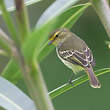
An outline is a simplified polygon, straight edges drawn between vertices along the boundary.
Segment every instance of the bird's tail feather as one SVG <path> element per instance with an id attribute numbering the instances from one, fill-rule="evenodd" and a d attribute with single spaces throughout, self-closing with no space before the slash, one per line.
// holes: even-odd
<path id="1" fill-rule="evenodd" d="M 96 88 L 100 88 L 101 86 L 101 85 L 98 79 L 95 75 L 93 71 L 92 67 L 88 67 L 87 69 L 86 67 L 86 71 L 89 78 L 91 87 Z"/>

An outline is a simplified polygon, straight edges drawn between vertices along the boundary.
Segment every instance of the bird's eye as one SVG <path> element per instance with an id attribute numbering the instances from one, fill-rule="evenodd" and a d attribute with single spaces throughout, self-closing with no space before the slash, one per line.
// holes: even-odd
<path id="1" fill-rule="evenodd" d="M 56 34 L 56 37 L 58 37 L 58 34 Z"/>

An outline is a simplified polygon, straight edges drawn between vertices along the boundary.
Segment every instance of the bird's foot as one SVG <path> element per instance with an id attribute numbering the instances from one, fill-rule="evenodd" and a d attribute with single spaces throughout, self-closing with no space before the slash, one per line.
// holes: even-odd
<path id="1" fill-rule="evenodd" d="M 68 82 L 69 85 L 70 83 L 73 87 L 75 85 L 73 84 L 72 83 L 72 79 L 69 79 Z"/>
<path id="2" fill-rule="evenodd" d="M 72 73 L 72 74 L 68 81 L 68 84 L 71 84 L 73 86 L 75 85 L 71 83 L 73 82 L 72 81 L 74 76 L 74 73 Z"/>

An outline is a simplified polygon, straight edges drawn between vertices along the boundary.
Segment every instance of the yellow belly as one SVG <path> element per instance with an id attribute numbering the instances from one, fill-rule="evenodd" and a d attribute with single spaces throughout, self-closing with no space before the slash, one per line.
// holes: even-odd
<path id="1" fill-rule="evenodd" d="M 72 71 L 76 74 L 84 69 L 79 65 L 76 65 L 67 61 L 63 59 L 57 54 L 59 58 L 68 68 L 72 69 Z"/>
<path id="2" fill-rule="evenodd" d="M 73 64 L 67 61 L 62 59 L 63 58 L 60 58 L 63 63 L 69 68 L 72 69 L 72 70 L 75 74 L 83 70 L 83 68 L 81 66 Z"/>

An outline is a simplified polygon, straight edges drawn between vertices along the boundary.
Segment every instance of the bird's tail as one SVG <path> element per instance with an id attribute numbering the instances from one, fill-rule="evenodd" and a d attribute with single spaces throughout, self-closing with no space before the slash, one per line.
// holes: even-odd
<path id="1" fill-rule="evenodd" d="M 89 78 L 91 87 L 96 88 L 100 88 L 101 86 L 101 85 L 98 79 L 95 75 L 93 71 L 92 67 L 88 67 L 87 69 L 86 67 L 86 71 Z"/>

